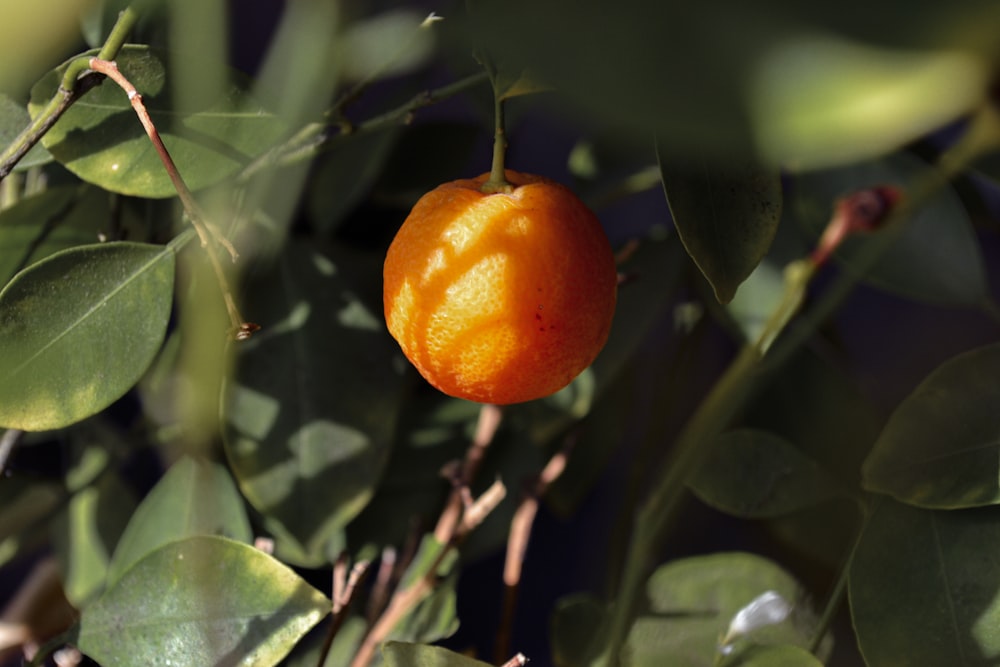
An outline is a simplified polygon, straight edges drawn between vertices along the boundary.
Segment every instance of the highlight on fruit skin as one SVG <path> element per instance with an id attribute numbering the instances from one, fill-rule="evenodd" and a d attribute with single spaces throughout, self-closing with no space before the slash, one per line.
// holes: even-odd
<path id="1" fill-rule="evenodd" d="M 479 190 L 489 175 L 446 183 L 424 195 L 413 208 L 388 249 L 384 267 L 383 300 L 387 327 L 409 360 L 430 383 L 448 395 L 484 403 L 509 404 L 540 398 L 562 389 L 591 364 L 608 339 L 617 296 L 617 274 L 612 249 L 595 215 L 567 188 L 547 178 L 508 170 L 505 177 L 515 188 L 509 193 L 484 194 Z"/>

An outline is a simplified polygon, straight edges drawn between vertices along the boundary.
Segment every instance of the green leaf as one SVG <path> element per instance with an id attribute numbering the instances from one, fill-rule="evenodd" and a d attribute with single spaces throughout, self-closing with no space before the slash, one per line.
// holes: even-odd
<path id="1" fill-rule="evenodd" d="M 31 119 L 26 108 L 7 95 L 0 92 L 0 146 L 5 148 L 13 143 L 21 132 L 30 125 Z M 41 144 L 35 144 L 27 154 L 18 162 L 16 169 L 21 170 L 51 162 L 52 157 Z"/>
<path id="2" fill-rule="evenodd" d="M 996 410 L 1000 400 L 1000 345 L 994 344 L 961 354 L 937 368 L 898 406 L 885 426 L 863 468 L 865 486 L 868 490 L 889 494 L 906 503 L 931 508 L 951 509 L 1000 503 L 1000 413 Z"/>
<path id="3" fill-rule="evenodd" d="M 277 536 L 281 555 L 297 563 L 314 566 L 335 558 L 342 545 L 342 529 L 368 502 L 385 464 L 389 452 L 403 378 L 393 342 L 383 327 L 379 297 L 360 289 L 376 290 L 382 259 L 338 250 L 323 251 L 312 245 L 292 243 L 269 272 L 258 275 L 248 284 L 245 312 L 264 329 L 240 346 L 236 372 L 225 392 L 225 449 L 241 490 L 252 505 L 264 514 L 267 528 Z"/>
<path id="4" fill-rule="evenodd" d="M 823 663 L 807 650 L 801 647 L 785 645 L 777 646 L 753 646 L 737 655 L 735 660 L 723 662 L 724 667 L 822 667 Z"/>
<path id="5" fill-rule="evenodd" d="M 0 486 L 0 566 L 6 565 L 18 555 L 40 546 L 50 538 L 50 524 L 44 520 L 55 513 L 65 499 L 65 493 L 61 485 L 21 474 L 6 479 Z"/>
<path id="6" fill-rule="evenodd" d="M 123 242 L 83 246 L 59 252 L 19 273 L 0 293 L 0 347 L 5 353 L 0 359 L 0 425 L 32 431 L 61 428 L 103 410 L 132 387 L 150 365 L 163 340 L 171 308 L 174 276 L 174 252 L 168 247 Z"/>
<path id="7" fill-rule="evenodd" d="M 1000 600 L 997 596 L 1000 565 L 995 555 L 1000 547 L 1000 516 L 995 508 L 954 511 L 936 511 L 914 508 L 886 499 L 876 507 L 860 540 L 850 570 L 849 589 L 851 612 L 861 652 L 870 667 L 921 667 L 925 665 L 995 665 L 1000 652 Z"/>
<path id="8" fill-rule="evenodd" d="M 173 464 L 135 511 L 120 540 L 108 567 L 108 581 L 112 584 L 136 561 L 166 543 L 197 535 L 220 535 L 245 543 L 252 543 L 253 536 L 242 499 L 226 469 L 222 466 L 185 457 Z"/>
<path id="9" fill-rule="evenodd" d="M 768 518 L 782 515 L 831 499 L 842 493 L 840 485 L 827 471 L 788 441 L 769 432 L 750 429 L 738 429 L 723 434 L 713 443 L 710 457 L 690 481 L 690 487 L 703 502 L 721 511 L 744 518 Z"/>
<path id="10" fill-rule="evenodd" d="M 756 555 L 734 552 L 677 560 L 657 569 L 646 584 L 648 607 L 636 618 L 623 653 L 630 666 L 712 666 L 715 662 L 719 639 L 725 636 L 735 615 L 764 592 L 772 591 L 796 605 L 794 613 L 783 621 L 756 627 L 745 636 L 758 644 L 806 646 L 810 639 L 810 612 L 801 605 L 803 591 L 792 577 L 772 562 Z M 746 639 L 738 639 L 735 646 Z"/>
<path id="11" fill-rule="evenodd" d="M 16 272 L 60 250 L 97 242 L 102 233 L 107 233 L 110 214 L 107 194 L 93 187 L 62 186 L 50 188 L 39 194 L 22 200 L 11 207 L 0 212 L 0 285 L 6 284 Z"/>
<path id="12" fill-rule="evenodd" d="M 981 250 L 968 214 L 952 188 L 945 187 L 913 213 L 900 235 L 863 279 L 875 287 L 915 300 L 938 305 L 979 306 L 988 298 L 989 292 Z M 837 199 L 858 190 L 880 185 L 891 185 L 901 188 L 904 194 L 915 191 L 932 176 L 932 167 L 907 154 L 899 153 L 878 161 L 854 165 L 848 168 L 820 171 L 798 176 L 789 188 L 796 219 L 817 239 L 830 220 Z M 845 240 L 834 254 L 835 259 L 851 270 L 866 239 L 864 235 L 856 235 Z"/>
<path id="13" fill-rule="evenodd" d="M 177 108 L 170 96 L 170 77 L 165 56 L 144 46 L 123 47 L 116 59 L 119 69 L 138 90 L 154 124 L 184 180 L 191 189 L 198 190 L 228 177 L 268 149 L 284 132 L 284 125 L 257 104 L 245 91 L 246 86 L 238 82 L 214 98 L 192 102 L 191 108 Z M 70 108 L 43 138 L 43 144 L 57 160 L 82 179 L 113 192 L 151 198 L 174 197 L 176 191 L 124 91 L 107 79 L 102 85 L 90 91 Z M 33 88 L 29 111 L 36 116 L 56 92 L 66 64 L 44 76 Z"/>
<path id="14" fill-rule="evenodd" d="M 781 182 L 777 171 L 766 170 L 749 163 L 722 168 L 704 161 L 677 162 L 669 147 L 661 142 L 658 151 L 663 184 L 675 226 L 686 249 L 712 287 L 719 302 L 724 303 L 731 301 L 740 285 L 758 265 L 769 249 L 781 218 L 782 204 Z"/>
<path id="15" fill-rule="evenodd" d="M 551 637 L 553 660 L 556 667 L 582 667 L 596 664 L 600 656 L 594 655 L 596 651 L 595 647 L 602 645 L 603 634 L 608 618 L 606 606 L 589 594 L 574 594 L 559 600 L 553 613 L 551 625 Z"/>
<path id="16" fill-rule="evenodd" d="M 451 636 L 459 628 L 456 607 L 457 562 L 458 552 L 437 541 L 432 534 L 427 534 L 423 539 L 417 552 L 398 585 L 402 589 L 411 586 L 428 573 L 437 562 L 437 567 L 432 576 L 439 580 L 433 591 L 405 617 L 399 621 L 390 634 L 391 639 L 405 641 L 432 642 Z"/>
<path id="17" fill-rule="evenodd" d="M 73 495 L 66 509 L 53 524 L 53 539 L 62 572 L 63 589 L 68 600 L 78 609 L 85 608 L 105 587 L 111 555 L 123 532 L 136 503 L 134 495 L 117 474 L 110 474 L 101 478 L 98 483 L 83 489 Z"/>
<path id="18" fill-rule="evenodd" d="M 786 291 L 785 272 L 768 259 L 764 259 L 741 284 L 726 309 L 738 328 L 744 341 L 757 341 L 763 332 L 771 316 L 782 301 Z"/>
<path id="19" fill-rule="evenodd" d="M 353 80 L 375 79 L 396 76 L 415 70 L 427 63 L 434 51 L 434 21 L 427 21 L 427 14 L 412 10 L 401 9 L 387 11 L 355 22 L 348 26 L 340 40 L 340 55 L 342 59 L 342 73 L 345 78 Z"/>
<path id="20" fill-rule="evenodd" d="M 381 651 L 384 660 L 383 667 L 490 667 L 489 664 L 473 659 L 440 647 L 391 641 L 382 646 Z"/>
<path id="21" fill-rule="evenodd" d="M 79 646 L 82 651 L 104 665 L 164 664 L 165 659 L 180 665 L 251 665 L 258 667 L 277 664 L 298 640 L 330 610 L 331 602 L 282 563 L 252 547 L 220 537 L 201 536 L 167 544 L 136 562 L 99 600 L 85 610 L 81 616 Z"/>

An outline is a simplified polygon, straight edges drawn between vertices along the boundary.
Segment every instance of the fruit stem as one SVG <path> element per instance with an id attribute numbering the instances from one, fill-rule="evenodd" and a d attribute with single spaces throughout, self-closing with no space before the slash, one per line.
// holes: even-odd
<path id="1" fill-rule="evenodd" d="M 504 105 L 504 99 L 499 93 L 496 84 L 496 77 L 494 72 L 490 72 L 490 76 L 493 86 L 495 105 L 495 132 L 492 163 L 490 175 L 486 182 L 481 187 L 481 191 L 486 194 L 509 193 L 513 191 L 513 186 L 505 177 L 505 156 L 507 145 L 505 130 Z"/>

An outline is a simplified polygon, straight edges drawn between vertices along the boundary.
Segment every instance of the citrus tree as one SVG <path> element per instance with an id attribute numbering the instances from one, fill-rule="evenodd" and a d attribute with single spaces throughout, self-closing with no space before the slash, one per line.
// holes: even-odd
<path id="1" fill-rule="evenodd" d="M 0 648 L 9 659 L 109 665 L 609 665 L 989 665 L 1000 657 L 1000 513 L 1000 349 L 987 258 L 997 254 L 996 3 L 703 3 L 483 0 L 435 7 L 326 0 L 262 3 L 49 0 L 0 8 L 0 498 L 0 562 L 6 584 Z"/>

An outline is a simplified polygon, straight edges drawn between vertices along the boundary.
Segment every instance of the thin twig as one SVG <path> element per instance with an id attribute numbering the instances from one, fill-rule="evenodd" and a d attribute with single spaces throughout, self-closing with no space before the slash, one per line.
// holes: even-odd
<path id="1" fill-rule="evenodd" d="M 239 340 L 245 339 L 259 328 L 242 317 L 236 305 L 226 273 L 212 243 L 214 241 L 225 248 L 234 262 L 239 257 L 236 249 L 215 227 L 207 222 L 207 218 L 183 179 L 162 140 L 136 88 L 120 71 L 115 62 L 92 57 L 88 63 L 92 70 L 106 76 L 117 84 L 127 95 L 130 103 L 162 162 L 184 208 L 186 214 L 197 233 L 202 246 L 205 250 L 222 292 L 232 327 L 233 337 Z"/>
<path id="2" fill-rule="evenodd" d="M 319 654 L 317 667 L 323 667 L 326 661 L 337 634 L 347 616 L 346 612 L 352 600 L 358 585 L 369 570 L 370 561 L 359 561 L 348 571 L 348 557 L 346 552 L 340 555 L 334 565 L 333 574 L 332 607 L 332 619 Z"/>
<path id="3" fill-rule="evenodd" d="M 523 667 L 527 664 L 528 660 L 523 654 L 519 653 L 512 658 L 506 662 L 501 665 L 501 667 Z"/>
<path id="4" fill-rule="evenodd" d="M 503 577 L 505 587 L 502 614 L 497 634 L 495 660 L 501 660 L 509 654 L 514 616 L 523 566 L 529 543 L 532 527 L 538 511 L 541 498 L 565 469 L 569 455 L 575 443 L 575 438 L 568 438 L 563 448 L 551 458 L 533 483 L 529 484 L 511 521 Z"/>

